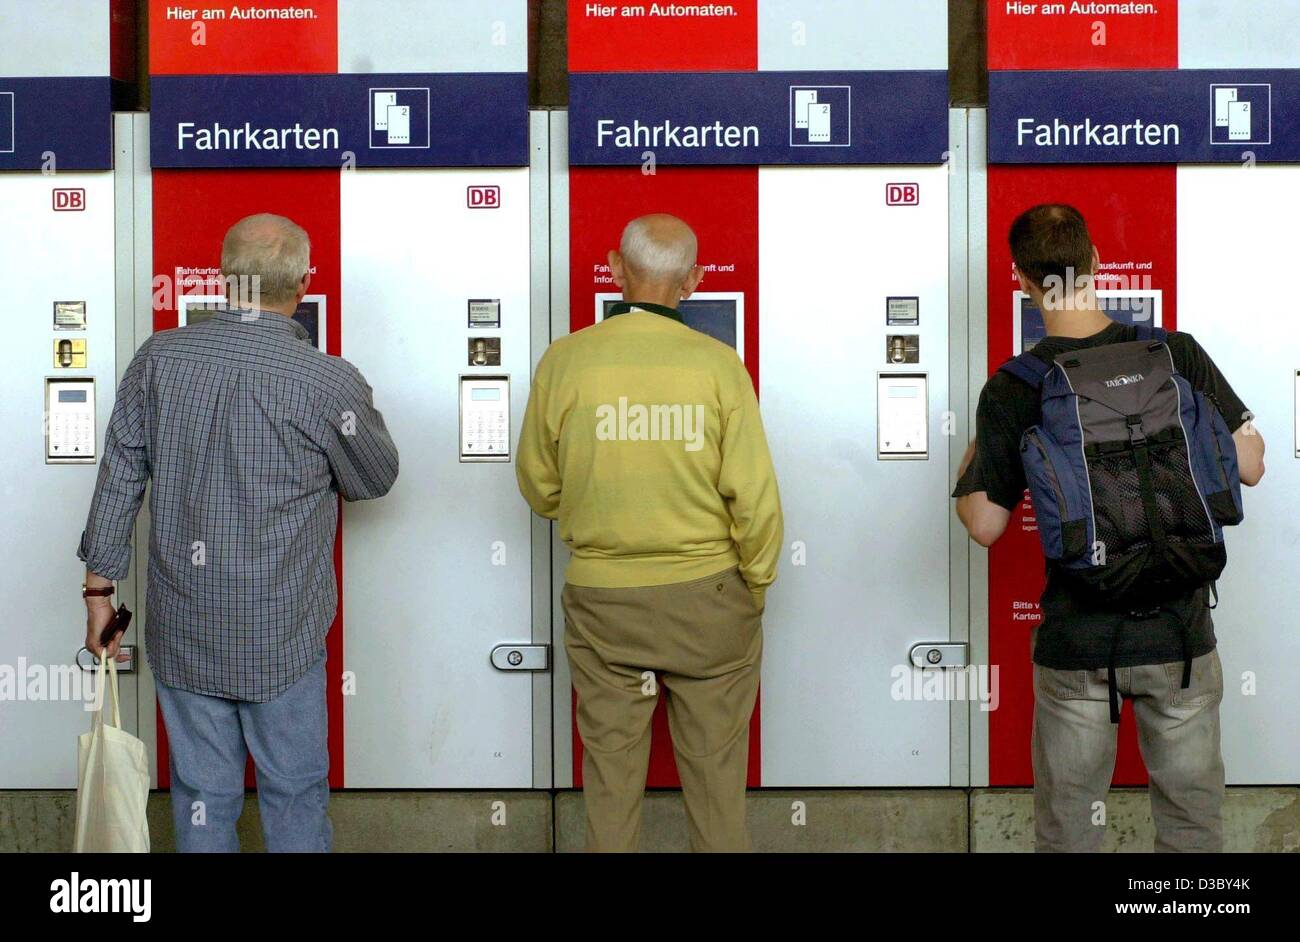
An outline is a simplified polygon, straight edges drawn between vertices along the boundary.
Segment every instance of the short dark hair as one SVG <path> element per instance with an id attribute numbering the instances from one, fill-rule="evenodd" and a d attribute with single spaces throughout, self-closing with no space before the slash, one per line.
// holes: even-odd
<path id="1" fill-rule="evenodd" d="M 1012 224 L 1009 234 L 1011 254 L 1018 271 L 1041 289 L 1049 276 L 1057 276 L 1071 288 L 1074 278 L 1092 273 L 1093 245 L 1083 216 L 1076 208 L 1065 204 L 1041 204 L 1026 210 Z"/>

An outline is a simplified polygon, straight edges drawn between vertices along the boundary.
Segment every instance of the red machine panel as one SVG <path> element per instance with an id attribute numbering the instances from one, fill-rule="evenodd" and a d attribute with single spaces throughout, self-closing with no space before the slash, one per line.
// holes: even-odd
<path id="1" fill-rule="evenodd" d="M 579 330 L 595 322 L 596 295 L 618 291 L 608 273 L 607 253 L 617 246 L 623 226 L 631 219 L 651 212 L 667 212 L 687 220 L 696 231 L 700 245 L 699 263 L 707 269 L 699 291 L 743 292 L 745 299 L 744 349 L 746 365 L 758 390 L 758 172 L 756 168 L 662 168 L 653 174 L 642 174 L 638 168 L 573 168 L 570 172 L 570 330 Z M 661 698 L 653 719 L 653 738 L 648 784 L 652 787 L 675 787 L 679 785 L 668 726 L 665 701 Z M 749 785 L 756 787 L 760 784 L 760 711 L 756 705 L 750 728 Z M 581 786 L 582 746 L 575 724 L 573 729 L 574 785 Z M 700 193 L 710 194 L 707 201 L 700 200 Z"/>
<path id="2" fill-rule="evenodd" d="M 1038 203 L 1063 202 L 1076 206 L 1085 216 L 1103 262 L 1098 288 L 1155 289 L 1162 293 L 1163 327 L 1176 327 L 1176 167 L 1107 165 L 991 166 L 988 175 L 988 368 L 991 373 L 1014 352 L 1013 303 L 1017 285 L 1007 242 L 1009 226 L 1018 213 Z M 1038 602 L 1046 576 L 1030 503 L 1026 497 L 1003 538 L 989 553 L 989 622 L 991 662 L 1001 667 L 1001 708 L 990 714 L 989 783 L 998 787 L 1032 784 L 1030 747 L 1033 701 L 1030 631 L 1039 622 Z M 1151 13 L 1044 15 L 1041 4 L 999 2 L 988 4 L 989 32 L 988 59 L 990 70 L 1175 69 L 1178 64 L 1178 4 L 1161 4 Z M 1122 722 L 1114 783 L 1139 784 L 1146 782 L 1131 707 L 1126 705 Z"/>
<path id="3" fill-rule="evenodd" d="M 989 268 L 988 367 L 990 374 L 1014 353 L 1013 298 L 1018 288 L 1006 235 L 1013 220 L 1022 210 L 1038 203 L 1065 201 L 1084 213 L 1103 262 L 1098 288 L 1155 289 L 1162 293 L 1163 327 L 1176 327 L 1176 167 L 1090 166 L 1011 167 L 993 166 L 988 173 L 988 260 Z M 1006 786 L 1032 784 L 1030 741 L 1033 707 L 1030 631 L 1039 623 L 1038 602 L 1046 575 L 1032 507 L 1027 497 L 1013 517 L 1006 534 L 989 552 L 989 622 L 991 663 L 1000 665 L 1001 707 L 990 714 L 990 784 Z M 1118 784 L 1142 784 L 1145 780 L 1131 707 L 1126 704 L 1121 724 L 1121 742 L 1114 782 Z"/>
<path id="4" fill-rule="evenodd" d="M 219 293 L 207 272 L 219 271 L 222 239 L 229 226 L 245 216 L 263 211 L 291 217 L 308 231 L 312 240 L 312 281 L 309 293 L 326 298 L 326 341 L 328 354 L 341 354 L 340 231 L 339 171 L 314 169 L 239 169 L 227 170 L 153 170 L 155 331 L 178 326 L 178 300 L 169 293 L 173 284 L 181 296 Z M 332 787 L 343 787 L 344 764 L 341 685 L 331 683 L 327 688 Z M 327 670 L 330 676 L 342 675 L 342 604 L 327 637 Z M 166 734 L 160 713 L 157 720 L 159 788 L 170 787 Z M 341 544 L 336 536 L 335 558 L 341 586 Z"/>

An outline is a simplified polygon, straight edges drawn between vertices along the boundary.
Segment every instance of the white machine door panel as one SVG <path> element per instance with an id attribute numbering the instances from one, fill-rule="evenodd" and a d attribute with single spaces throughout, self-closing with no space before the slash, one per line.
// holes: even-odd
<path id="1" fill-rule="evenodd" d="M 106 173 L 0 174 L 0 216 L 10 223 L 0 227 L 0 255 L 8 273 L 0 282 L 0 304 L 5 330 L 0 356 L 4 393 L 0 416 L 0 594 L 8 608 L 0 635 L 0 788 L 75 787 L 77 774 L 76 737 L 89 728 L 88 698 L 93 698 L 93 674 L 80 671 L 73 660 L 84 639 L 85 609 L 77 590 L 86 572 L 75 556 L 91 499 L 115 392 L 114 175 Z M 135 730 L 134 675 L 122 675 L 123 724 Z"/>
<path id="2" fill-rule="evenodd" d="M 391 493 L 381 500 L 344 506 L 343 529 L 344 668 L 355 676 L 356 693 L 344 696 L 345 780 L 348 787 L 497 788 L 533 785 L 532 686 L 528 671 L 496 670 L 490 660 L 494 646 L 531 640 L 531 513 L 517 491 L 512 451 L 527 400 L 530 372 L 529 170 L 356 171 L 342 174 L 342 354 L 366 375 L 400 452 L 401 474 Z M 474 193 L 493 193 L 494 208 L 474 208 Z"/>
<path id="3" fill-rule="evenodd" d="M 762 685 L 762 781 L 765 786 L 947 785 L 950 780 L 950 704 L 925 692 L 924 675 L 907 660 L 914 644 L 949 640 L 949 438 L 941 431 L 948 402 L 948 180 L 944 168 L 760 168 L 760 402 L 785 507 L 785 547 L 764 618 L 765 644 Z"/>
<path id="4" fill-rule="evenodd" d="M 1300 167 L 1259 165 L 1247 170 L 1236 167 L 1179 167 L 1177 183 L 1178 257 L 1179 284 L 1177 324 L 1204 347 L 1245 405 L 1254 412 L 1267 445 L 1266 474 L 1258 488 L 1243 488 L 1245 522 L 1225 531 L 1228 563 L 1218 583 L 1220 602 L 1213 616 L 1223 668 L 1222 743 L 1229 784 L 1271 784 L 1300 782 L 1300 751 L 1281 745 L 1295 743 L 1295 722 L 1300 713 L 1300 687 L 1295 683 L 1294 666 L 1300 662 L 1300 584 L 1295 577 L 1300 556 L 1300 521 L 1295 511 L 1300 485 L 1300 322 L 1285 294 L 1274 298 L 1251 283 L 1272 273 L 1283 273 L 1283 281 L 1294 268 L 1294 241 L 1286 208 L 1300 203 Z"/>

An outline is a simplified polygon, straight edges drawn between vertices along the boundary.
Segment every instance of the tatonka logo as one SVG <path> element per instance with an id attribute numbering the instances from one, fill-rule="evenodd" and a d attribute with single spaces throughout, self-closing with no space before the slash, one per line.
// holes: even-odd
<path id="1" fill-rule="evenodd" d="M 629 404 L 627 397 L 620 397 L 617 404 L 600 404 L 595 411 L 597 421 L 596 436 L 600 441 L 682 441 L 687 452 L 700 451 L 704 445 L 705 408 L 702 404 Z"/>
<path id="2" fill-rule="evenodd" d="M 1109 388 L 1113 388 L 1125 386 L 1138 383 L 1144 380 L 1144 374 L 1138 373 L 1136 374 L 1121 374 L 1112 379 L 1106 380 L 1104 385 Z"/>

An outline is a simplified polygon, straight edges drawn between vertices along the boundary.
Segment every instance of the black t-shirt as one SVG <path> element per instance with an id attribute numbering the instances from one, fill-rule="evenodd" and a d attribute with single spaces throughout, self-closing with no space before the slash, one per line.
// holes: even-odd
<path id="1" fill-rule="evenodd" d="M 1211 652 L 1216 645 L 1206 587 L 1165 606 L 1158 615 L 1139 619 L 1107 607 L 1103 600 L 1088 597 L 1072 585 L 1049 560 L 1046 585 L 1040 604 L 1042 619 L 1035 636 L 1034 661 L 1044 667 L 1066 670 L 1095 669 L 1108 666 L 1113 640 L 1117 667 L 1179 662 L 1184 658 L 1183 633 L 1185 623 L 1190 657 Z M 977 414 L 976 455 L 954 491 L 954 498 L 985 490 L 990 500 L 1014 513 L 1024 500 L 1027 484 L 1020 455 L 1022 433 L 1041 422 L 1040 392 L 1009 374 L 999 371 L 988 380 L 981 394 Z M 1188 333 L 1170 332 L 1167 342 L 1176 367 L 1193 388 L 1203 392 L 1217 405 L 1231 432 L 1238 430 L 1250 414 L 1205 351 Z M 1046 337 L 1035 346 L 1034 353 L 1050 360 L 1062 352 L 1136 340 L 1136 328 L 1116 323 L 1087 338 Z"/>

